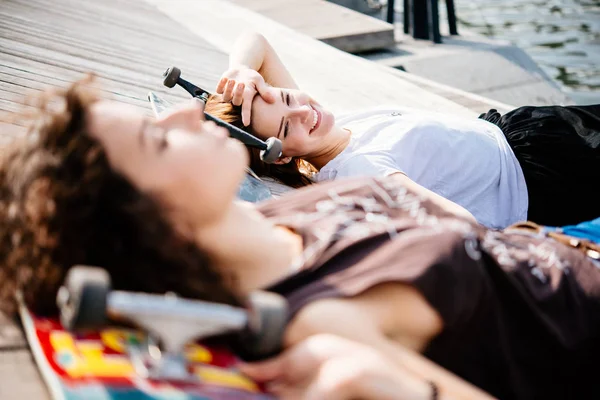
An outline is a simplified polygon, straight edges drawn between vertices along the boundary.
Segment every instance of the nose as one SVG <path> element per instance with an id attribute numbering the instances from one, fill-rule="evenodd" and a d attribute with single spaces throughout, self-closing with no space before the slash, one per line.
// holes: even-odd
<path id="1" fill-rule="evenodd" d="M 177 129 L 185 129 L 198 130 L 203 119 L 203 109 L 202 105 L 195 103 L 188 103 L 177 106 L 161 114 L 157 119 L 156 124 L 164 128 Z"/>
<path id="2" fill-rule="evenodd" d="M 312 118 L 313 113 L 312 108 L 308 105 L 303 105 L 301 106 L 295 107 L 290 110 L 290 117 L 296 117 L 300 119 L 301 123 L 304 123 L 311 118 Z"/>

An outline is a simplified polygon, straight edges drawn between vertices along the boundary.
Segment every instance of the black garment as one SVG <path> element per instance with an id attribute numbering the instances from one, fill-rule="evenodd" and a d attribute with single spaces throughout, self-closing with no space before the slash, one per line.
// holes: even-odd
<path id="1" fill-rule="evenodd" d="M 258 209 L 275 225 L 287 227 L 301 236 L 304 250 L 295 273 L 266 288 L 287 298 L 292 316 L 309 304 L 322 299 L 354 297 L 380 284 L 396 282 L 414 286 L 443 319 L 443 330 L 429 345 L 423 355 L 500 399 L 530 400 L 535 399 L 600 399 L 600 385 L 597 378 L 600 347 L 600 268 L 580 251 L 546 237 L 529 232 L 488 230 L 479 225 L 457 218 L 440 207 L 410 191 L 397 180 L 389 178 L 338 179 L 289 192 L 280 198 L 258 204 Z"/>
<path id="2" fill-rule="evenodd" d="M 595 193 L 600 182 L 600 105 L 588 106 L 551 106 L 537 107 L 529 106 L 517 108 L 503 116 L 493 109 L 479 117 L 495 124 L 502 130 L 521 165 L 529 194 L 529 204 L 528 219 L 539 224 L 554 226 L 569 225 L 596 218 L 600 215 L 600 199 Z"/>

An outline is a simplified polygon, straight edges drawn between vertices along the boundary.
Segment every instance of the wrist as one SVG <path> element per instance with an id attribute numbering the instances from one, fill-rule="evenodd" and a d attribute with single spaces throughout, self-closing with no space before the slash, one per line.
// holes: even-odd
<path id="1" fill-rule="evenodd" d="M 256 69 L 248 65 L 248 63 L 241 62 L 237 61 L 234 61 L 229 63 L 229 69 L 231 70 L 235 70 L 239 71 L 249 69 L 256 71 Z"/>
<path id="2" fill-rule="evenodd" d="M 357 380 L 353 389 L 354 393 L 362 394 L 364 398 L 383 400 L 401 400 L 405 399 L 426 400 L 440 400 L 440 396 L 439 389 L 436 384 L 431 381 L 427 381 L 407 373 L 393 369 L 390 369 L 384 373 L 370 374 L 362 379 Z"/>

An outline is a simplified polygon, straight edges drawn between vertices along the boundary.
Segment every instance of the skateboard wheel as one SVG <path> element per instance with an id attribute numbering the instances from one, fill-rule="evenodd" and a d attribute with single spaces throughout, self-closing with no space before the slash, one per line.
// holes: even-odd
<path id="1" fill-rule="evenodd" d="M 262 161 L 270 164 L 275 162 L 282 154 L 282 144 L 280 140 L 274 137 L 269 137 L 266 141 L 267 148 L 259 153 Z"/>
<path id="2" fill-rule="evenodd" d="M 238 335 L 238 342 L 235 350 L 242 359 L 249 361 L 264 359 L 276 354 L 281 350 L 283 337 L 288 320 L 288 306 L 286 300 L 281 296 L 272 292 L 256 291 L 249 296 L 250 309 L 249 312 L 250 316 L 248 326 Z"/>
<path id="3" fill-rule="evenodd" d="M 57 302 L 60 312 L 60 319 L 62 324 L 66 329 L 75 331 L 99 329 L 105 325 L 106 321 L 106 309 L 107 299 L 110 289 L 110 278 L 107 272 L 102 268 L 82 266 L 74 266 L 68 272 L 63 286 L 59 290 L 57 297 Z"/>
<path id="4" fill-rule="evenodd" d="M 177 83 L 178 79 L 179 79 L 181 74 L 181 70 L 178 68 L 173 66 L 173 67 L 168 68 L 163 75 L 163 82 L 164 86 L 171 88 L 173 88 Z"/>

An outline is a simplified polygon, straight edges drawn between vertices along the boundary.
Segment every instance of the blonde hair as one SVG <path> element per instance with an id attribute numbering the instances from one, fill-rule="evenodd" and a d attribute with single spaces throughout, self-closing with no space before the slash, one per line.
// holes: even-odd
<path id="1" fill-rule="evenodd" d="M 265 176 L 273 178 L 286 185 L 297 188 L 309 185 L 313 182 L 310 176 L 317 172 L 317 169 L 307 161 L 300 158 L 294 157 L 288 164 L 268 164 L 263 162 L 260 158 L 260 150 L 253 148 L 247 147 L 250 158 L 250 168 L 259 176 Z M 207 113 L 246 131 L 251 134 L 256 136 L 251 128 L 243 126 L 241 115 L 241 107 L 232 105 L 230 102 L 224 102 L 221 95 L 214 94 L 209 96 L 205 109 Z"/>

